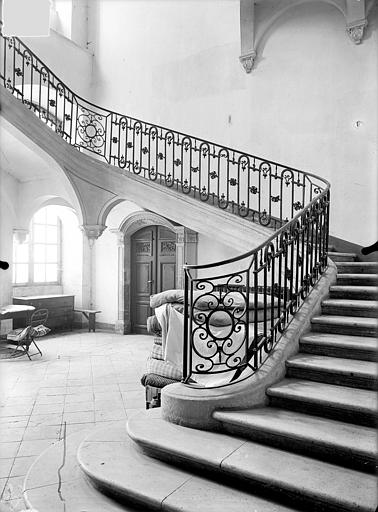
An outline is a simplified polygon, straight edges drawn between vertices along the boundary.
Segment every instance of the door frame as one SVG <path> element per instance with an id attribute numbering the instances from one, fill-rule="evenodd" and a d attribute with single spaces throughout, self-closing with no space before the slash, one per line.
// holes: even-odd
<path id="1" fill-rule="evenodd" d="M 118 316 L 115 325 L 115 332 L 123 334 L 127 334 L 131 332 L 131 238 L 134 233 L 145 227 L 153 225 L 165 226 L 176 234 L 176 288 L 180 289 L 184 287 L 184 279 L 183 264 L 197 264 L 197 252 L 198 238 L 197 233 L 183 226 L 172 222 L 167 219 L 152 212 L 144 211 L 139 211 L 131 214 L 125 218 L 118 229 L 109 230 L 116 235 L 118 248 Z"/>

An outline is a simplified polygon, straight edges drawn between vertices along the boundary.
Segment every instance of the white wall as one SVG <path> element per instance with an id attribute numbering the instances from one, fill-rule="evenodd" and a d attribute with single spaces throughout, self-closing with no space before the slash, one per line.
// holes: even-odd
<path id="1" fill-rule="evenodd" d="M 322 2 L 310 2 L 287 12 L 272 27 L 261 50 L 256 68 L 248 76 L 239 64 L 239 2 L 214 0 L 176 2 L 166 1 L 103 0 L 93 4 L 90 13 L 90 39 L 95 41 L 94 96 L 101 105 L 144 119 L 225 144 L 323 176 L 332 182 L 331 234 L 358 244 L 367 245 L 376 240 L 377 90 L 377 12 L 370 13 L 366 37 L 360 46 L 353 44 L 346 34 L 344 18 L 336 8 Z"/>
<path id="2" fill-rule="evenodd" d="M 13 177 L 0 167 L 0 260 L 9 262 L 10 266 L 7 270 L 0 270 L 0 306 L 12 303 L 12 261 L 13 247 L 12 243 L 13 237 L 13 230 L 16 220 L 16 211 L 15 206 L 17 203 L 17 182 Z M 11 321 L 2 321 L 0 327 L 0 333 L 7 332 L 11 327 Z"/>
<path id="3" fill-rule="evenodd" d="M 90 92 L 93 56 L 91 52 L 55 31 L 51 29 L 49 37 L 25 37 L 21 38 L 28 47 L 74 92 L 80 96 L 86 98 L 90 98 Z"/>

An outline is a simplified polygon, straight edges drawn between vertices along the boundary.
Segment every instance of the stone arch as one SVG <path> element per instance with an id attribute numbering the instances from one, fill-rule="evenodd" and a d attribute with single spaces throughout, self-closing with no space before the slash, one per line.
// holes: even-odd
<path id="1" fill-rule="evenodd" d="M 176 235 L 176 288 L 183 288 L 183 265 L 186 263 L 197 263 L 197 234 L 191 230 L 175 223 L 153 212 L 147 211 L 137 211 L 128 215 L 120 225 L 118 229 L 110 230 L 117 236 L 118 252 L 118 317 L 115 327 L 116 331 L 123 334 L 131 332 L 131 294 L 130 290 L 131 280 L 131 239 L 132 235 L 144 227 L 155 225 L 163 226 L 173 231 Z"/>

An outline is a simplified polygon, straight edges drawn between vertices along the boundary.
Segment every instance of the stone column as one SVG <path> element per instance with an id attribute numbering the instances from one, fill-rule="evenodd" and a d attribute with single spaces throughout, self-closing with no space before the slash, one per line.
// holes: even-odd
<path id="1" fill-rule="evenodd" d="M 117 241 L 118 263 L 118 314 L 117 319 L 115 323 L 115 331 L 120 334 L 124 334 L 125 332 L 125 265 L 125 236 L 124 232 L 118 229 L 110 229 L 110 232 L 116 236 Z"/>
<path id="2" fill-rule="evenodd" d="M 96 270 L 95 251 L 94 245 L 96 241 L 106 228 L 106 226 L 100 224 L 96 225 L 84 225 L 79 227 L 86 234 L 87 243 L 84 243 L 83 250 L 83 283 L 82 304 L 83 308 L 94 309 L 96 301 L 95 298 L 95 275 Z"/>

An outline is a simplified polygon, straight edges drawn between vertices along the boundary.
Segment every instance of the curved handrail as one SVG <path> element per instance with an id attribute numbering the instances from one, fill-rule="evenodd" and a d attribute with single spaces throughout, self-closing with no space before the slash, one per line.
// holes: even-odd
<path id="1" fill-rule="evenodd" d="M 80 151 L 87 152 L 125 171 L 132 172 L 232 213 L 275 229 L 274 233 L 259 247 L 237 257 L 211 264 L 185 266 L 184 342 L 183 375 L 185 382 L 206 385 L 208 375 L 223 374 L 228 376 L 221 385 L 245 378 L 260 366 L 271 351 L 290 320 L 326 266 L 327 260 L 329 209 L 329 183 L 314 174 L 157 125 L 101 107 L 77 95 L 65 84 L 19 38 L 0 35 L 0 53 L 3 57 L 0 74 L 3 85 L 66 141 Z M 199 276 L 205 271 L 211 271 L 211 276 Z"/>

